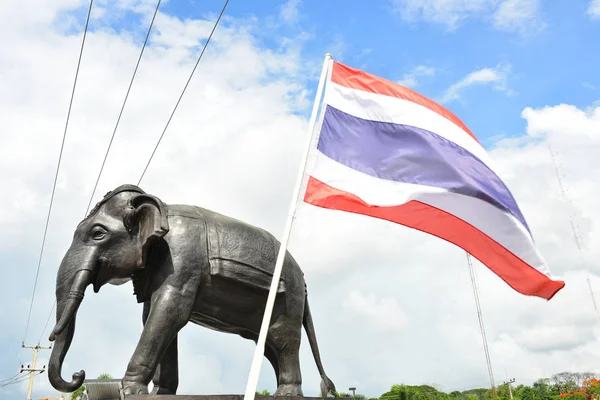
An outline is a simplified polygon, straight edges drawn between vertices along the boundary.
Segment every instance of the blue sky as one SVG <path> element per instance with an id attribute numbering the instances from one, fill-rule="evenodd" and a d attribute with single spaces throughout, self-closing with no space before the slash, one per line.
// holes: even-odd
<path id="1" fill-rule="evenodd" d="M 466 88 L 458 99 L 443 103 L 464 121 L 485 145 L 491 145 L 489 137 L 521 135 L 525 124 L 518 114 L 525 106 L 538 107 L 562 102 L 584 107 L 598 100 L 600 81 L 596 73 L 600 60 L 600 53 L 594 50 L 600 31 L 599 21 L 585 14 L 590 5 L 590 0 L 574 0 L 567 2 L 519 0 L 534 5 L 531 20 L 524 22 L 522 28 L 511 30 L 495 27 L 490 22 L 493 8 L 470 12 L 455 6 L 454 13 L 462 13 L 464 18 L 451 27 L 423 14 L 411 19 L 403 18 L 399 4 L 416 2 L 390 1 L 365 2 L 353 1 L 293 1 L 286 3 L 293 10 L 294 20 L 289 23 L 276 22 L 275 18 L 284 6 L 281 1 L 270 0 L 257 3 L 230 1 L 224 22 L 230 17 L 240 20 L 257 18 L 264 23 L 253 32 L 262 45 L 275 51 L 281 49 L 281 37 L 292 38 L 306 35 L 302 52 L 305 61 L 317 65 L 326 52 L 331 52 L 336 60 L 397 82 L 420 66 L 432 68 L 434 73 L 418 76 L 418 87 L 413 88 L 426 96 L 439 100 L 445 90 L 472 72 L 485 68 L 506 69 L 504 90 L 493 91 L 490 84 L 475 84 Z M 165 2 L 160 10 L 183 19 L 208 17 L 214 20 L 224 3 L 216 0 L 189 1 Z M 125 13 L 109 25 L 116 30 L 136 28 L 139 32 L 138 41 L 142 42 L 146 27 L 137 14 Z M 423 7 L 445 2 L 428 0 Z M 83 6 L 78 12 L 82 18 L 87 10 Z M 495 3 L 478 0 L 472 3 Z"/>
<path id="2" fill-rule="evenodd" d="M 591 16 L 592 0 L 547 1 L 537 0 L 391 0 L 371 1 L 266 0 L 258 2 L 231 0 L 225 17 L 149 171 L 144 189 L 173 201 L 199 204 L 263 226 L 279 236 L 308 116 L 324 53 L 331 52 L 335 60 L 408 86 L 448 107 L 471 128 L 499 163 L 553 269 L 568 279 L 567 289 L 549 304 L 519 297 L 487 270 L 479 269 L 488 336 L 497 380 L 503 379 L 505 367 L 522 383 L 571 368 L 591 369 L 597 366 L 600 332 L 590 321 L 588 289 L 568 227 L 568 214 L 578 217 L 595 287 L 600 283 L 600 255 L 593 244 L 600 238 L 600 220 L 594 200 L 599 195 L 600 168 L 593 163 L 600 149 L 600 51 L 600 3 L 596 0 L 597 17 Z M 471 294 L 464 271 L 464 254 L 444 243 L 374 221 L 307 209 L 298 223 L 295 247 L 310 280 L 313 312 L 324 359 L 340 388 L 356 385 L 362 393 L 376 397 L 398 382 L 420 384 L 430 372 L 445 390 L 483 387 L 488 384 Z M 20 351 L 58 151 L 88 2 L 63 0 L 51 4 L 41 0 L 28 0 L 27 6 L 8 8 L 0 18 L 0 35 L 8 38 L 0 53 L 0 105 L 6 112 L 6 129 L 0 133 L 0 186 L 15 188 L 0 200 L 0 264 L 4 272 L 16 265 L 17 277 L 0 292 L 0 316 L 7 327 L 0 330 L 0 381 L 17 373 L 18 362 L 27 363 L 32 353 Z M 154 7 L 155 0 L 95 1 L 95 18 L 91 21 L 46 251 L 43 259 L 28 342 L 38 340 L 52 302 L 56 269 L 83 212 L 106 147 Z M 170 1 L 162 3 L 157 28 L 165 37 L 152 36 L 94 201 L 117 185 L 137 178 L 192 66 L 201 44 L 223 4 L 220 0 Z M 91 376 L 105 372 L 122 374 L 137 339 L 141 319 L 128 284 L 86 296 L 76 339 L 63 375 L 84 367 Z M 201 384 L 203 393 L 242 392 L 254 347 L 240 340 L 193 328 L 183 342 L 194 343 L 183 355 L 182 388 L 188 393 Z M 546 148 L 527 141 L 523 144 L 497 142 L 498 137 L 522 137 L 528 129 L 535 139 L 548 134 L 560 153 L 575 212 L 560 198 Z M 309 350 L 304 342 L 305 394 L 315 394 L 318 384 Z M 274 390 L 271 371 L 264 364 L 259 387 Z M 51 394 L 45 374 L 36 380 L 35 396 Z M 0 388 L 0 395 L 24 396 L 22 384 Z M 356 344 L 378 337 L 371 350 Z M 115 322 L 113 306 L 126 316 Z M 458 356 L 464 361 L 459 369 L 453 366 Z M 439 298 L 426 291 L 433 286 Z M 398 364 L 398 356 L 412 361 Z"/>
<path id="3" fill-rule="evenodd" d="M 273 30 L 266 27 L 262 33 L 265 44 L 276 42 L 272 36 L 292 35 L 296 32 L 310 32 L 310 37 L 303 50 L 304 58 L 320 61 L 325 52 L 332 52 L 336 60 L 395 81 L 422 65 L 436 69 L 433 75 L 420 77 L 416 90 L 429 97 L 437 99 L 447 88 L 475 70 L 509 65 L 505 86 L 512 93 L 491 90 L 490 85 L 475 85 L 465 89 L 460 99 L 444 104 L 458 115 L 486 145 L 492 144 L 486 139 L 502 134 L 508 136 L 521 135 L 525 124 L 520 117 L 520 111 L 527 106 L 538 107 L 562 102 L 584 107 L 597 100 L 600 92 L 600 79 L 596 71 L 600 63 L 600 52 L 595 51 L 600 33 L 600 23 L 585 14 L 590 3 L 586 0 L 575 0 L 566 2 L 540 1 L 536 17 L 544 27 L 538 31 L 531 27 L 537 22 L 525 23 L 534 32 L 512 32 L 493 27 L 488 21 L 476 14 L 470 15 L 451 30 L 444 24 L 420 19 L 409 21 L 404 19 L 390 1 L 364 2 L 353 2 L 307 0 L 298 3 L 298 17 L 295 25 Z M 269 0 L 256 3 L 231 1 L 226 14 L 240 18 L 247 18 L 252 15 L 262 19 L 272 15 L 282 5 L 280 1 Z M 219 12 L 222 2 L 211 0 L 166 3 L 164 9 L 182 17 Z"/>
<path id="4" fill-rule="evenodd" d="M 475 84 L 463 90 L 459 99 L 442 103 L 463 120 L 486 146 L 492 145 L 488 138 L 521 135 L 525 124 L 519 112 L 527 106 L 538 107 L 562 102 L 584 107 L 596 101 L 600 92 L 600 79 L 596 74 L 600 59 L 600 53 L 596 51 L 596 38 L 600 36 L 600 22 L 586 14 L 590 0 L 574 0 L 566 2 L 519 0 L 532 5 L 531 20 L 523 22 L 522 29 L 509 30 L 496 27 L 489 22 L 494 8 L 469 12 L 456 5 L 454 13 L 462 13 L 464 18 L 451 27 L 421 13 L 416 18 L 404 19 L 399 4 L 416 2 L 406 1 L 349 2 L 308 0 L 284 2 L 272 0 L 255 3 L 230 1 L 225 16 L 241 20 L 255 18 L 267 22 L 253 30 L 261 44 L 275 51 L 281 49 L 281 37 L 292 38 L 307 34 L 302 51 L 305 62 L 318 64 L 326 52 L 331 52 L 336 60 L 397 82 L 420 66 L 434 69 L 431 74 L 418 76 L 418 86 L 413 89 L 438 101 L 446 90 L 472 72 L 486 68 L 506 71 L 504 90 L 491 90 L 492 83 Z M 160 10 L 184 19 L 208 17 L 214 20 L 224 3 L 216 0 L 189 1 L 165 2 Z M 138 16 L 125 13 L 125 17 L 113 22 L 111 26 L 116 29 L 135 27 L 141 31 L 138 40 L 142 40 L 145 27 Z M 294 12 L 294 20 L 287 24 L 274 21 L 286 3 Z M 445 2 L 428 0 L 423 7 Z M 475 0 L 470 3 L 495 3 L 491 1 Z"/>

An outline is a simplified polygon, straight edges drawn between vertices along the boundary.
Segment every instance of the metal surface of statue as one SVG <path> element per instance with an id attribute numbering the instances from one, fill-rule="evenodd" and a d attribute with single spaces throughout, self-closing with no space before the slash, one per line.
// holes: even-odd
<path id="1" fill-rule="evenodd" d="M 61 369 L 74 335 L 76 314 L 87 286 L 91 284 L 96 294 L 105 283 L 119 284 L 132 280 L 137 301 L 143 304 L 143 330 L 122 381 L 124 395 L 147 394 L 150 381 L 154 383 L 154 394 L 175 394 L 178 386 L 178 361 L 177 334 L 189 322 L 256 341 L 258 337 L 266 300 L 280 243 L 268 232 L 232 218 L 199 207 L 187 205 L 170 205 L 132 185 L 122 185 L 107 194 L 77 227 L 72 242 L 61 263 L 56 279 L 57 321 L 49 339 L 55 342 L 49 363 L 48 376 L 53 387 L 64 392 L 73 392 L 84 382 L 84 370 L 74 374 L 71 382 L 63 381 Z M 306 332 L 320 376 L 322 396 L 335 391 L 335 385 L 324 373 L 308 303 L 304 275 L 294 258 L 287 252 L 264 353 L 275 371 L 278 386 L 275 395 L 302 396 L 299 350 L 303 326 Z"/>

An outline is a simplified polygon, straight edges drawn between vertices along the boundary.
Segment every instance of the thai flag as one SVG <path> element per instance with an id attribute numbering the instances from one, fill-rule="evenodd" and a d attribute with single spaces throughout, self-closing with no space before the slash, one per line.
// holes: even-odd
<path id="1" fill-rule="evenodd" d="M 518 205 L 506 185 L 499 177 L 487 153 L 475 136 L 459 118 L 437 103 L 409 89 L 381 78 L 333 61 L 326 82 L 321 127 L 312 149 L 304 201 L 318 207 L 355 213 L 386 220 L 425 232 L 455 244 L 479 260 L 519 293 L 549 299 L 565 286 L 563 281 L 552 278 L 544 260 L 536 248 L 530 229 Z"/>

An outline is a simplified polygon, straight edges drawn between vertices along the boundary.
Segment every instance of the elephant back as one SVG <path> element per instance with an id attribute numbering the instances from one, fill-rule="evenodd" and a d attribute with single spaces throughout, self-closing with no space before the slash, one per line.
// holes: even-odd
<path id="1" fill-rule="evenodd" d="M 275 264 L 280 246 L 280 242 L 270 233 L 260 228 L 230 217 L 205 209 L 201 209 L 206 224 L 208 255 L 211 275 L 235 281 L 241 284 L 260 290 L 268 291 L 270 287 Z M 299 272 L 299 267 L 288 251 L 285 258 L 285 267 L 278 286 L 278 293 L 283 293 L 286 289 L 285 285 L 286 277 Z"/>

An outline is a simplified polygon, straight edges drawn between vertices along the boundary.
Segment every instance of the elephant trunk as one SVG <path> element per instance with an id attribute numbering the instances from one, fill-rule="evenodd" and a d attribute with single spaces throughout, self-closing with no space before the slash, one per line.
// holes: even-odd
<path id="1" fill-rule="evenodd" d="M 62 312 L 59 314 L 60 316 L 49 338 L 50 341 L 54 341 L 57 335 L 61 334 L 69 322 L 74 318 L 79 307 L 83 299 L 86 287 L 91 283 L 92 271 L 85 269 L 77 272 L 73 280 L 72 287 L 65 300 Z"/>
<path id="2" fill-rule="evenodd" d="M 57 322 L 48 340 L 55 341 L 48 366 L 48 373 L 49 381 L 55 389 L 64 392 L 72 392 L 76 390 L 82 385 L 85 378 L 85 370 L 73 374 L 73 379 L 69 382 L 62 379 L 61 372 L 64 359 L 70 347 L 74 335 L 76 315 L 78 309 L 82 301 L 86 287 L 92 282 L 95 256 L 94 251 L 88 252 L 87 257 L 81 257 L 81 253 L 74 252 L 78 255 L 73 256 L 71 250 L 62 262 L 58 273 L 56 290 L 57 304 L 56 316 Z"/>
<path id="3" fill-rule="evenodd" d="M 63 362 L 70 346 L 73 338 L 75 327 L 75 316 L 68 324 L 65 331 L 57 336 L 48 365 L 48 378 L 51 384 L 55 389 L 65 393 L 71 393 L 78 389 L 83 383 L 85 379 L 85 371 L 82 370 L 73 374 L 70 382 L 65 381 L 61 376 Z"/>

